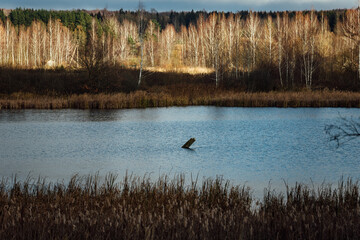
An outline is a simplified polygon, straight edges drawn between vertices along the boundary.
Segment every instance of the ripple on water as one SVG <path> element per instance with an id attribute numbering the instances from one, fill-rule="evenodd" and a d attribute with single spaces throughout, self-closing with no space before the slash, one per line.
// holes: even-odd
<path id="1" fill-rule="evenodd" d="M 295 182 L 307 182 L 311 179 L 316 182 L 328 181 L 335 182 L 343 175 L 358 178 L 360 171 L 359 158 L 360 154 L 359 141 L 355 140 L 337 149 L 335 144 L 330 144 L 324 132 L 324 125 L 337 121 L 339 114 L 347 117 L 360 115 L 360 109 L 302 108 L 295 109 L 261 108 L 174 107 L 166 108 L 119 110 L 38 110 L 0 111 L 0 157 L 1 161 L 0 176 L 8 177 L 15 173 L 24 179 L 30 171 L 35 176 L 40 175 L 48 177 L 52 181 L 59 179 L 67 179 L 74 173 L 86 174 L 100 171 L 101 173 L 114 172 L 123 176 L 127 170 L 141 176 L 148 172 L 155 176 L 164 173 L 170 174 L 181 173 L 210 177 L 222 175 L 236 184 L 246 182 L 251 186 L 262 188 L 268 185 L 270 179 L 275 186 L 283 185 L 282 181 Z M 197 138 L 192 151 L 179 148 L 191 137 Z"/>

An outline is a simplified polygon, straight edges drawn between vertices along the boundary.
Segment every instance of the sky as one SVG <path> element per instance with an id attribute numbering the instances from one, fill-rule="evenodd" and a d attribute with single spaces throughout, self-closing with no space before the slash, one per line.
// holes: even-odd
<path id="1" fill-rule="evenodd" d="M 301 0 L 297 1 L 291 0 L 142 0 L 146 10 L 154 9 L 158 11 L 170 11 L 168 10 L 181 11 L 202 10 L 211 11 L 215 10 L 220 11 L 228 11 L 235 12 L 243 10 L 266 11 L 300 10 L 309 10 L 313 9 L 318 10 L 324 10 L 350 8 L 357 6 L 358 2 L 357 0 Z M 117 10 L 121 9 L 130 10 L 136 10 L 139 0 L 55 0 L 0 0 L 0 8 L 11 9 L 19 7 L 25 8 L 44 9 L 66 10 L 71 9 L 100 9 Z"/>

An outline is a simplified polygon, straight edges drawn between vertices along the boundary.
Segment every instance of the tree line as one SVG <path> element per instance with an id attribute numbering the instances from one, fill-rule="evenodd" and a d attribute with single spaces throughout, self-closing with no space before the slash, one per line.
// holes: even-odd
<path id="1" fill-rule="evenodd" d="M 219 85 L 229 82 L 236 82 L 245 85 L 247 90 L 264 90 L 324 87 L 357 90 L 360 84 L 360 9 L 353 9 L 323 12 L 309 11 L 267 13 L 250 11 L 237 13 L 199 12 L 178 13 L 174 12 L 164 13 L 138 11 L 134 12 L 120 10 L 115 12 L 105 11 L 56 11 L 15 9 L 7 16 L 0 10 L 0 65 L 18 68 L 41 68 L 51 66 L 71 68 L 84 68 L 88 70 L 90 78 L 97 78 L 96 73 L 108 66 L 114 66 L 138 68 L 141 63 L 147 70 L 173 70 L 177 68 L 208 68 L 214 71 L 214 84 Z"/>

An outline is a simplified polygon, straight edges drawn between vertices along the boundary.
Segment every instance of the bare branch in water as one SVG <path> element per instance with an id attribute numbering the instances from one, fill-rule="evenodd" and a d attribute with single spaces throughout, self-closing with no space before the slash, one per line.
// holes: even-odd
<path id="1" fill-rule="evenodd" d="M 340 116 L 340 123 L 338 124 L 333 124 L 327 125 L 325 126 L 325 130 L 326 134 L 330 136 L 330 141 L 333 141 L 337 142 L 338 147 L 342 144 L 357 138 L 360 137 L 360 118 L 356 120 L 355 121 L 353 117 L 349 118 L 344 117 Z"/>

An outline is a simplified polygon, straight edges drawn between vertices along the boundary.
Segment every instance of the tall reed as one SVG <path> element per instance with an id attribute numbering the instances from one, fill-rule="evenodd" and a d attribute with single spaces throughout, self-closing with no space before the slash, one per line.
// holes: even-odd
<path id="1" fill-rule="evenodd" d="M 180 89 L 167 89 L 143 91 L 138 91 L 130 93 L 119 93 L 107 94 L 103 93 L 95 94 L 81 94 L 63 95 L 59 96 L 50 94 L 46 95 L 39 95 L 27 93 L 14 93 L 10 95 L 0 95 L 0 109 L 60 109 L 64 108 L 85 109 L 113 109 L 136 108 L 160 107 L 179 106 L 197 106 L 201 105 L 214 106 L 237 107 L 349 107 L 360 108 L 360 93 L 356 92 L 328 91 L 330 90 L 318 91 L 280 92 L 263 92 L 255 93 L 239 92 L 227 90 L 201 89 L 195 89 L 191 91 L 183 91 Z"/>
<path id="2" fill-rule="evenodd" d="M 114 175 L 108 174 L 103 181 L 96 175 L 81 177 L 76 175 L 67 183 L 48 183 L 42 179 L 28 179 L 23 182 L 13 179 L 3 179 L 0 185 L 0 239 L 148 239 L 357 239 L 360 235 L 360 210 L 359 183 L 350 179 L 346 181 L 340 180 L 338 186 L 323 185 L 316 189 L 300 184 L 287 188 L 285 194 L 275 192 L 269 189 L 264 191 L 264 197 L 261 201 L 254 199 L 249 188 L 245 186 L 235 186 L 221 178 L 206 179 L 200 183 L 196 181 L 186 184 L 184 175 L 179 175 L 173 178 L 162 176 L 156 182 L 147 177 L 126 176 L 119 182 Z"/>

